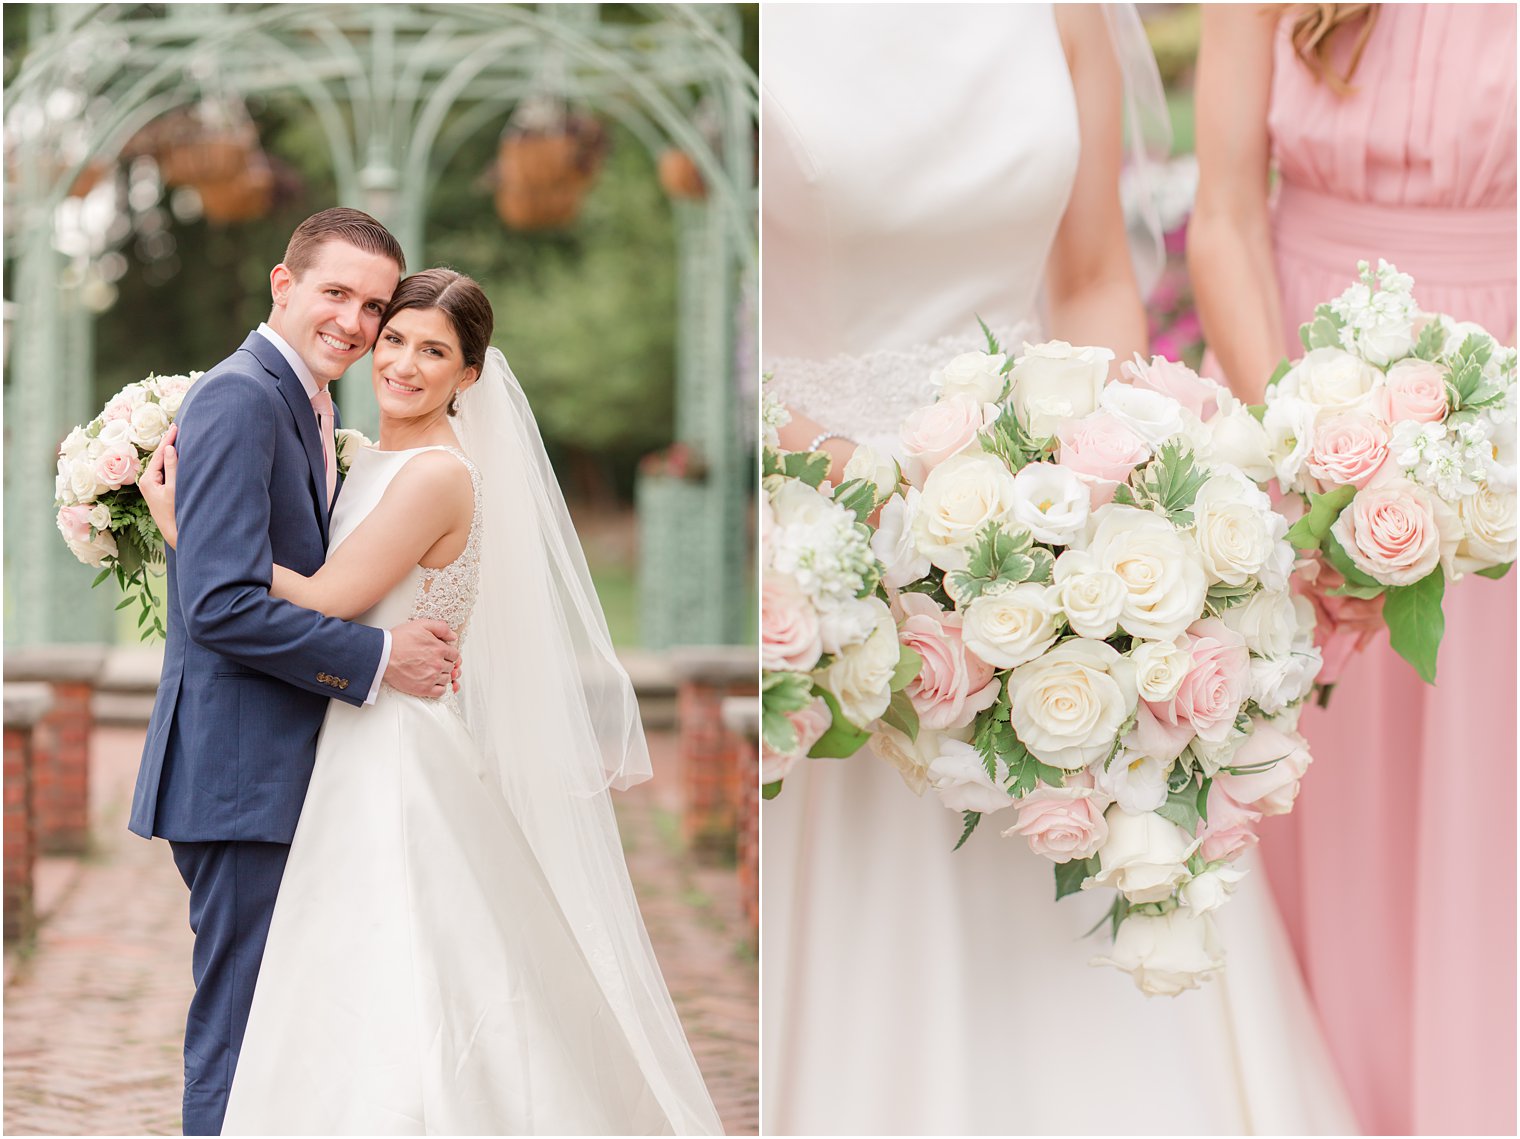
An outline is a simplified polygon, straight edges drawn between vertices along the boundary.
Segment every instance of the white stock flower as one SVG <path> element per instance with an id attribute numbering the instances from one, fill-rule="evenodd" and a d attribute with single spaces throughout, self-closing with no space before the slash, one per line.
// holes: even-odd
<path id="1" fill-rule="evenodd" d="M 1054 435 L 1062 420 L 1081 418 L 1096 409 L 1113 353 L 1105 348 L 1075 347 L 1063 341 L 1052 341 L 1035 345 L 1026 344 L 1010 373 L 1012 384 L 1011 399 L 1019 420 L 1032 437 L 1039 438 Z"/>
<path id="2" fill-rule="evenodd" d="M 1106 815 L 1109 825 L 1109 840 L 1099 851 L 1100 871 L 1085 882 L 1083 888 L 1112 887 L 1122 892 L 1131 904 L 1164 901 L 1171 898 L 1177 886 L 1189 878 L 1186 862 L 1202 841 L 1190 837 L 1181 828 L 1153 812 L 1135 815 L 1111 807 Z"/>
<path id="3" fill-rule="evenodd" d="M 1147 443 L 1154 447 L 1182 431 L 1184 424 L 1181 405 L 1172 397 L 1128 384 L 1116 383 L 1104 387 L 1099 401 L 1101 406 L 1131 429 Z"/>
<path id="4" fill-rule="evenodd" d="M 855 449 L 843 470 L 843 481 L 862 479 L 870 481 L 876 489 L 878 500 L 894 493 L 897 487 L 898 473 L 895 461 L 889 456 L 883 455 L 867 444 L 860 444 Z"/>
<path id="5" fill-rule="evenodd" d="M 913 532 L 913 524 L 920 507 L 920 493 L 916 487 L 908 486 L 903 494 L 892 496 L 881 508 L 877 529 L 870 542 L 872 551 L 885 568 L 882 581 L 890 588 L 898 589 L 925 576 L 931 568 L 930 560 L 918 551 Z"/>
<path id="6" fill-rule="evenodd" d="M 1100 566 L 1089 552 L 1078 550 L 1067 550 L 1055 559 L 1053 572 L 1054 592 L 1058 606 L 1063 611 L 1072 630 L 1080 636 L 1096 639 L 1104 639 L 1114 634 L 1128 598 L 1128 587 L 1118 575 Z"/>
<path id="7" fill-rule="evenodd" d="M 968 395 L 980 403 L 995 403 L 1002 394 L 1006 381 L 1002 371 L 1007 358 L 1006 354 L 991 355 L 977 351 L 956 355 L 942 367 L 931 374 L 930 380 L 942 398 L 958 395 Z"/>
<path id="8" fill-rule="evenodd" d="M 1091 769 L 1097 789 L 1110 798 L 1125 814 L 1136 815 L 1154 812 L 1166 802 L 1168 795 L 1167 781 L 1170 763 L 1153 757 L 1143 756 L 1124 748 L 1106 768 L 1102 760 L 1093 763 Z"/>
<path id="9" fill-rule="evenodd" d="M 1070 637 L 1034 660 L 1013 669 L 1009 675 L 1010 721 L 1021 742 L 1041 761 L 1068 770 L 1077 770 L 1108 754 L 1121 726 L 1135 710 L 1137 699 L 1131 663 L 1105 642 Z"/>
<path id="10" fill-rule="evenodd" d="M 929 785 L 935 790 L 944 806 L 955 811 L 975 811 L 987 814 L 1012 806 L 1016 802 L 1004 788 L 989 777 L 980 754 L 973 745 L 951 738 L 940 740 L 940 753 L 928 764 L 927 775 Z M 1000 776 L 1006 776 L 1007 766 L 999 759 L 995 767 Z"/>
<path id="11" fill-rule="evenodd" d="M 1267 436 L 1269 459 L 1283 490 L 1303 489 L 1300 477 L 1312 446 L 1315 426 L 1315 407 L 1306 400 L 1291 395 L 1277 395 L 1274 399 L 1271 392 L 1262 424 Z"/>
<path id="12" fill-rule="evenodd" d="M 1147 641 L 1140 642 L 1131 649 L 1130 656 L 1135 668 L 1137 690 L 1141 699 L 1157 703 L 1167 701 L 1176 695 L 1192 666 L 1191 652 L 1174 641 Z"/>
<path id="13" fill-rule="evenodd" d="M 825 672 L 823 686 L 834 695 L 845 718 L 857 727 L 864 728 L 884 713 L 891 699 L 890 683 L 900 658 L 900 651 L 895 620 L 885 603 L 874 597 L 863 600 L 872 606 L 877 618 L 876 627 L 862 643 L 844 648 Z"/>
<path id="14" fill-rule="evenodd" d="M 774 518 L 766 533 L 769 562 L 777 571 L 790 574 L 807 595 L 818 601 L 828 598 L 842 599 L 860 594 L 875 567 L 866 538 L 856 526 L 854 513 L 826 497 L 823 493 L 793 479 L 777 480 L 767 490 Z"/>
<path id="15" fill-rule="evenodd" d="M 863 598 L 826 599 L 818 605 L 819 636 L 823 652 L 833 655 L 840 653 L 846 646 L 862 643 L 873 631 L 879 619 L 879 611 L 872 601 L 881 602 L 873 596 Z"/>
<path id="16" fill-rule="evenodd" d="M 918 550 L 943 571 L 965 569 L 969 562 L 968 548 L 987 523 L 1002 525 L 1011 520 L 1016 494 L 1013 475 L 1001 460 L 988 453 L 956 455 L 944 461 L 930 473 L 923 488 L 918 510 L 912 522 L 914 539 Z"/>
<path id="17" fill-rule="evenodd" d="M 1193 506 L 1193 532 L 1209 582 L 1221 582 L 1234 586 L 1245 585 L 1258 575 L 1270 589 L 1286 586 L 1287 569 L 1291 568 L 1292 554 L 1274 559 L 1277 545 L 1284 541 L 1288 528 L 1285 518 L 1273 511 L 1271 499 L 1241 473 L 1229 467 L 1218 468 L 1199 490 Z"/>
<path id="18" fill-rule="evenodd" d="M 1237 884 L 1248 872 L 1229 862 L 1222 862 L 1207 869 L 1182 886 L 1179 893 L 1182 904 L 1194 914 L 1200 916 L 1222 906 L 1232 895 Z"/>
<path id="19" fill-rule="evenodd" d="M 1068 468 L 1051 463 L 1040 462 L 1026 465 L 1014 475 L 1014 498 L 1012 512 L 1014 522 L 1030 531 L 1036 541 L 1054 545 L 1068 545 L 1084 531 L 1090 510 L 1090 493 L 1079 477 Z"/>
<path id="20" fill-rule="evenodd" d="M 1126 584 L 1127 596 L 1118 624 L 1132 636 L 1155 640 L 1172 641 L 1190 624 L 1201 616 L 1208 583 L 1195 544 L 1175 529 L 1170 521 L 1152 512 L 1111 503 L 1093 513 L 1095 524 L 1088 550 L 1100 568 L 1113 572 Z"/>
<path id="21" fill-rule="evenodd" d="M 1196 915 L 1183 907 L 1162 915 L 1132 914 L 1121 923 L 1109 955 L 1092 958 L 1092 964 L 1108 964 L 1131 973 L 1137 986 L 1146 994 L 1174 996 L 1193 988 L 1224 966 L 1224 953 L 1210 915 Z"/>
<path id="22" fill-rule="evenodd" d="M 962 642 L 975 656 L 997 668 L 1013 668 L 1037 657 L 1053 644 L 1058 636 L 1057 611 L 1046 587 L 1038 583 L 1025 582 L 996 588 L 979 594 L 963 611 Z"/>

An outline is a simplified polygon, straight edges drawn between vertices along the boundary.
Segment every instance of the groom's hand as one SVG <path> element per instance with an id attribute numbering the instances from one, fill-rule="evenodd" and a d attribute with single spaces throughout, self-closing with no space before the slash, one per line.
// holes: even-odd
<path id="1" fill-rule="evenodd" d="M 435 620 L 413 620 L 391 630 L 392 648 L 384 679 L 391 687 L 408 694 L 426 698 L 440 698 L 456 678 L 460 656 L 456 635 L 444 622 Z"/>

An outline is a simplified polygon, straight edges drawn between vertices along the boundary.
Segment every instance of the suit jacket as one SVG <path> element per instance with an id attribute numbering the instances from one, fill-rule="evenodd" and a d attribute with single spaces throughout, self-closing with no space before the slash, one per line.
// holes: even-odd
<path id="1" fill-rule="evenodd" d="M 167 554 L 167 630 L 164 665 L 134 793 L 129 829 L 136 834 L 182 841 L 245 840 L 291 842 L 314 764 L 316 741 L 330 698 L 361 705 L 369 693 L 383 650 L 383 631 L 335 619 L 269 596 L 274 562 L 309 575 L 324 562 L 329 531 L 323 459 L 318 423 L 302 385 L 276 347 L 256 332 L 236 352 L 204 375 L 188 393 L 178 414 L 180 466 L 177 481 L 178 549 Z"/>

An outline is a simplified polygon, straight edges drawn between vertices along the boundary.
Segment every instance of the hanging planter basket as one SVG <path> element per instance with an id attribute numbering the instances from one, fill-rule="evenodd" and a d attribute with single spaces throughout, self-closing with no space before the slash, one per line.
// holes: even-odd
<path id="1" fill-rule="evenodd" d="M 172 186 L 201 186 L 230 182 L 237 178 L 258 152 L 257 131 L 242 105 L 203 104 L 197 107 L 176 112 L 158 122 L 151 133 L 156 158 L 165 184 Z"/>
<path id="2" fill-rule="evenodd" d="M 705 200 L 707 193 L 706 184 L 696 163 L 685 151 L 672 148 L 661 153 L 658 160 L 658 177 L 663 190 L 673 199 L 691 201 Z"/>
<path id="3" fill-rule="evenodd" d="M 269 161 L 262 152 L 255 152 L 231 178 L 195 183 L 206 221 L 221 225 L 250 221 L 266 215 L 272 206 L 275 192 L 275 176 Z"/>
<path id="4" fill-rule="evenodd" d="M 513 228 L 530 231 L 570 226 L 578 216 L 585 195 L 593 183 L 604 161 L 608 144 L 606 129 L 600 121 L 588 115 L 568 114 L 553 126 L 511 125 L 503 135 L 499 145 L 495 205 L 502 222 Z"/>

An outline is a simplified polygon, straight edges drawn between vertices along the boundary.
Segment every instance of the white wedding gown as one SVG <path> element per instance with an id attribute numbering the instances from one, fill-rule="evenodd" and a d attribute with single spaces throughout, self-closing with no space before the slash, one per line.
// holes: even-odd
<path id="1" fill-rule="evenodd" d="M 689 1074 L 661 1071 L 624 1014 L 631 1000 L 608 1001 L 606 969 L 590 965 L 513 811 L 491 779 L 452 694 L 441 700 L 418 699 L 384 687 L 370 708 L 332 703 L 319 740 L 315 769 L 280 888 L 224 1124 L 223 1134 L 717 1134 L 718 1124 L 683 1039 L 677 1044 L 690 1076 L 680 1095 L 669 1089 Z M 415 569 L 359 620 L 385 628 L 422 615 L 464 628 L 476 596 L 481 518 L 480 477 L 471 465 L 476 487 L 475 523 L 465 553 L 441 570 Z M 392 478 L 422 449 L 396 452 L 362 451 L 356 457 L 335 512 L 331 547 L 336 548 L 376 506 Z M 468 673 L 470 649 L 467 635 L 460 641 Z M 548 762 L 548 756 L 524 755 L 522 762 Z"/>
<path id="2" fill-rule="evenodd" d="M 1144 997 L 1125 973 L 1087 965 L 1104 943 L 1085 937 L 1111 900 L 1094 892 L 1055 901 L 1051 866 L 1016 839 L 1001 839 L 996 815 L 954 853 L 961 816 L 909 793 L 894 768 L 867 750 L 847 760 L 808 760 L 792 770 L 778 799 L 763 805 L 762 1008 L 764 1134 L 1347 1133 L 1355 1130 L 1262 875 L 1250 873 L 1219 917 L 1229 961 L 1224 975 L 1174 999 Z M 904 413 L 932 399 L 927 372 L 948 353 L 981 346 L 975 315 L 1006 331 L 1009 349 L 1031 332 L 1043 266 L 1071 188 L 1079 151 L 1073 87 L 1049 6 L 768 6 L 762 21 L 764 367 L 783 402 L 856 439 L 889 440 Z"/>

